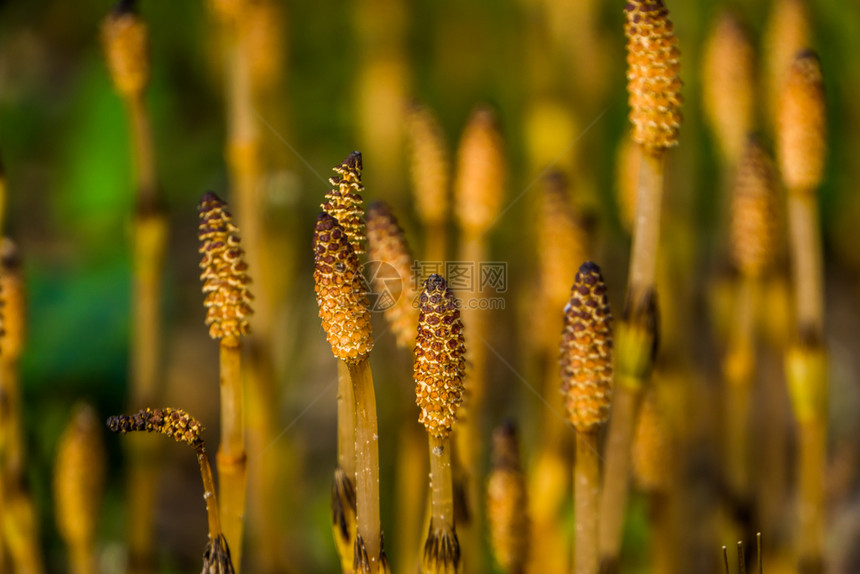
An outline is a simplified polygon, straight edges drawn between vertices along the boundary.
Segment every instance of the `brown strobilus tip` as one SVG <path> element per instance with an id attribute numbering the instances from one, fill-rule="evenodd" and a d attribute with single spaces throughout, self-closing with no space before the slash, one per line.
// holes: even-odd
<path id="1" fill-rule="evenodd" d="M 580 432 L 589 432 L 608 420 L 612 390 L 613 368 L 613 351 L 612 318 L 605 285 L 599 266 L 591 262 L 586 262 L 579 268 L 571 292 L 571 299 L 566 307 L 561 346 L 561 367 L 562 387 L 569 421 Z"/>
<path id="2" fill-rule="evenodd" d="M 651 152 L 662 150 L 677 145 L 682 121 L 681 108 L 682 100 L 678 41 L 669 17 L 669 13 L 662 0 L 628 0 L 625 9 L 626 20 L 625 33 L 627 37 L 628 89 L 631 122 L 633 126 L 633 139 Z"/>
<path id="3" fill-rule="evenodd" d="M 369 302 L 367 296 L 367 286 L 362 274 L 358 258 L 350 243 L 347 233 L 335 218 L 327 213 L 320 213 L 316 222 L 313 241 L 315 266 L 314 271 L 315 290 L 322 325 L 335 357 L 352 364 L 368 356 L 373 346 L 372 327 L 370 321 Z"/>
<path id="4" fill-rule="evenodd" d="M 361 152 L 353 151 L 337 166 L 332 169 L 337 175 L 328 180 L 333 187 L 326 195 L 326 200 L 320 207 L 335 219 L 346 232 L 350 243 L 356 254 L 364 254 L 365 228 L 362 194 L 364 190 L 361 180 L 362 162 Z"/>
<path id="5" fill-rule="evenodd" d="M 251 306 L 253 296 L 248 287 L 251 281 L 238 234 L 238 229 L 233 223 L 227 204 L 213 192 L 206 192 L 202 198 L 198 209 L 200 222 L 199 231 L 201 262 L 204 302 L 207 312 L 206 322 L 211 338 L 220 340 L 224 346 L 238 346 L 240 336 L 250 334 L 249 316 L 253 313 Z"/>

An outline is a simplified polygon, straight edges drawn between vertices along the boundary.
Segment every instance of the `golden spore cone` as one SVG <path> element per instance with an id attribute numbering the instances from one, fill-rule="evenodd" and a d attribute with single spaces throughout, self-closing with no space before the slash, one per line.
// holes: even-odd
<path id="1" fill-rule="evenodd" d="M 633 139 L 652 153 L 658 152 L 677 145 L 682 121 L 681 108 L 682 103 L 680 69 L 680 52 L 668 11 L 661 0 L 628 0 L 625 9 L 626 18 L 625 33 L 627 37 L 628 89 L 631 122 L 633 126 Z"/>
<path id="2" fill-rule="evenodd" d="M 251 306 L 253 296 L 248 288 L 251 281 L 236 227 L 232 222 L 232 217 L 225 202 L 212 192 L 207 192 L 203 197 L 198 208 L 200 221 L 199 228 L 200 252 L 203 256 L 200 265 L 203 284 L 204 304 L 207 311 L 206 324 L 213 339 L 220 339 L 222 345 L 234 347 L 239 345 L 240 336 L 250 334 L 249 318 L 253 313 Z"/>
<path id="3" fill-rule="evenodd" d="M 350 243 L 347 233 L 334 217 L 326 213 L 320 213 L 317 218 L 313 237 L 315 266 L 314 274 L 315 290 L 322 326 L 335 357 L 350 363 L 355 363 L 367 357 L 373 347 L 372 329 L 367 295 L 368 289 L 361 271 L 359 260 Z"/>
<path id="4" fill-rule="evenodd" d="M 495 112 L 489 106 L 480 106 L 473 111 L 465 127 L 459 144 L 455 185 L 455 209 L 460 226 L 469 234 L 476 235 L 484 232 L 494 223 L 500 212 L 507 176 L 507 168 L 502 138 L 498 128 Z"/>
<path id="5" fill-rule="evenodd" d="M 747 135 L 753 128 L 756 90 L 755 81 L 755 52 L 745 30 L 733 15 L 727 12 L 717 18 L 706 46 L 703 69 L 703 104 L 705 112 L 724 159 L 733 165 L 744 150 Z"/>
<path id="6" fill-rule="evenodd" d="M 487 512 L 491 544 L 496 560 L 505 572 L 522 572 L 528 560 L 528 551 L 530 538 L 527 494 L 524 474 L 522 470 L 516 428 L 512 423 L 508 423 L 494 430 L 492 441 L 492 466 L 487 485 Z"/>
<path id="7" fill-rule="evenodd" d="M 383 309 L 387 321 L 396 338 L 398 346 L 410 349 L 414 346 L 418 319 L 418 310 L 415 304 L 417 296 L 414 261 L 404 234 L 391 208 L 383 202 L 376 202 L 369 207 L 367 217 L 368 259 L 373 266 L 373 285 L 378 301 L 377 306 Z"/>
<path id="8" fill-rule="evenodd" d="M 425 282 L 419 301 L 419 315 L 413 375 L 416 386 L 416 402 L 421 411 L 419 419 L 430 435 L 440 438 L 448 436 L 455 421 L 457 410 L 463 399 L 465 367 L 465 345 L 458 301 L 442 276 L 432 274 Z"/>
<path id="9" fill-rule="evenodd" d="M 612 391 L 613 369 L 613 346 L 612 319 L 605 284 L 599 267 L 591 262 L 586 262 L 579 268 L 571 292 L 570 302 L 565 308 L 564 326 L 560 348 L 561 354 L 560 358 L 562 385 L 568 419 L 578 432 L 591 432 L 608 419 Z"/>
<path id="10" fill-rule="evenodd" d="M 94 410 L 91 406 L 82 404 L 75 407 L 71 420 L 60 439 L 54 472 L 54 490 L 58 530 L 65 541 L 71 545 L 77 544 L 90 545 L 95 539 L 103 492 L 105 473 L 105 454 L 101 429 Z"/>
<path id="11" fill-rule="evenodd" d="M 364 188 L 361 182 L 362 159 L 361 152 L 353 151 L 337 166 L 333 169 L 338 175 L 328 179 L 333 187 L 327 194 L 321 207 L 325 212 L 334 217 L 347 234 L 350 243 L 356 254 L 364 254 L 365 226 L 362 192 Z"/>
<path id="12" fill-rule="evenodd" d="M 732 258 L 737 268 L 746 276 L 755 277 L 761 276 L 773 264 L 778 248 L 780 223 L 778 178 L 770 157 L 755 138 L 750 138 L 739 164 L 735 179 L 732 199 L 730 237 Z"/>
<path id="13" fill-rule="evenodd" d="M 245 47 L 254 91 L 259 94 L 269 94 L 277 85 L 284 72 L 286 55 L 286 26 L 283 3 L 276 0 L 259 0 L 249 3 L 245 10 L 245 15 L 241 22 L 241 33 L 245 40 Z"/>
<path id="14" fill-rule="evenodd" d="M 101 32 L 103 45 L 110 74 L 115 87 L 119 93 L 125 96 L 140 95 L 149 80 L 148 30 L 147 25 L 135 11 L 131 2 L 120 2 L 103 21 Z"/>
<path id="15" fill-rule="evenodd" d="M 557 309 L 564 305 L 569 296 L 570 282 L 577 272 L 577 262 L 584 261 L 587 257 L 587 236 L 574 212 L 568 192 L 569 186 L 567 178 L 560 171 L 552 170 L 542 180 L 540 215 L 537 232 L 538 238 L 538 251 L 544 299 L 554 308 L 553 314 L 557 314 Z"/>
<path id="16" fill-rule="evenodd" d="M 203 446 L 203 440 L 202 435 L 204 428 L 200 422 L 183 410 L 168 407 L 159 409 L 146 408 L 133 415 L 119 415 L 110 417 L 107 422 L 107 426 L 112 432 L 124 434 L 130 432 L 140 431 L 160 433 L 172 438 L 178 442 L 186 444 L 196 449 Z"/>
<path id="17" fill-rule="evenodd" d="M 443 224 L 447 218 L 450 181 L 450 160 L 442 129 L 436 116 L 426 107 L 415 105 L 407 116 L 407 138 L 409 153 L 410 172 L 416 211 L 422 222 L 431 225 Z"/>
<path id="18" fill-rule="evenodd" d="M 813 192 L 820 184 L 824 169 L 827 140 L 825 89 L 819 59 L 814 52 L 806 50 L 796 56 L 786 76 L 779 104 L 776 139 L 777 156 L 781 174 L 787 188 L 792 191 Z"/>
<path id="19" fill-rule="evenodd" d="M 7 361 L 14 362 L 20 358 L 26 338 L 26 298 L 24 281 L 22 274 L 20 255 L 16 243 L 5 237 L 0 244 L 0 358 Z"/>
<path id="20" fill-rule="evenodd" d="M 764 62 L 764 78 L 766 82 L 766 92 L 769 124 L 775 127 L 778 106 L 786 75 L 797 53 L 810 45 L 812 35 L 808 0 L 775 0 L 771 5 L 770 11 L 763 31 L 762 54 Z"/>

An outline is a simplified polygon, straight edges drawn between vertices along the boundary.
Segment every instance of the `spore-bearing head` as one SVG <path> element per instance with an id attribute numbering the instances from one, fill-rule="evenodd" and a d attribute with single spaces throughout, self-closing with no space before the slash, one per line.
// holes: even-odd
<path id="1" fill-rule="evenodd" d="M 605 286 L 599 267 L 590 261 L 580 267 L 571 290 L 571 300 L 565 308 L 564 327 L 562 335 L 560 364 L 561 368 L 562 386 L 568 418 L 573 426 L 580 432 L 590 432 L 608 419 L 612 388 L 613 360 L 612 318 Z"/>
<path id="2" fill-rule="evenodd" d="M 421 410 L 419 421 L 424 424 L 427 432 L 436 437 L 443 438 L 449 434 L 456 419 L 456 412 L 463 399 L 465 367 L 465 345 L 458 301 L 442 276 L 434 274 L 425 281 L 424 288 L 419 299 L 420 311 L 415 351 L 414 378 L 416 385 L 416 402 Z"/>
<path id="3" fill-rule="evenodd" d="M 347 233 L 334 217 L 326 213 L 320 213 L 317 219 L 314 232 L 314 257 L 315 265 L 314 276 L 316 296 L 323 328 L 334 355 L 338 358 L 350 363 L 356 362 L 366 357 L 373 347 L 373 341 L 366 281 L 362 275 L 359 260 L 349 241 Z"/>

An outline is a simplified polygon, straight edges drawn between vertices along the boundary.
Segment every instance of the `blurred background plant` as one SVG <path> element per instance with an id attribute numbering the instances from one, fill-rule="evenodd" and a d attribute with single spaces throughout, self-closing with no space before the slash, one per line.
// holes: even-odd
<path id="1" fill-rule="evenodd" d="M 407 178 L 407 117 L 415 101 L 434 111 L 450 158 L 471 112 L 479 102 L 490 102 L 503 135 L 507 179 L 498 219 L 482 237 L 487 260 L 508 262 L 505 308 L 487 312 L 483 409 L 476 432 L 486 446 L 492 429 L 508 417 L 517 418 L 526 475 L 540 458 L 542 425 L 554 415 L 535 394 L 558 369 L 547 357 L 544 326 L 561 320 L 536 302 L 540 264 L 536 246 L 544 187 L 536 181 L 551 166 L 567 179 L 567 194 L 591 256 L 603 269 L 613 307 L 620 316 L 629 250 L 629 208 L 617 184 L 617 151 L 628 134 L 622 2 L 539 0 L 292 2 L 258 0 L 239 33 L 247 35 L 251 105 L 245 111 L 254 131 L 259 252 L 250 258 L 255 290 L 267 305 L 258 339 L 267 346 L 249 413 L 264 404 L 273 410 L 249 436 L 248 481 L 264 485 L 249 493 L 248 571 L 333 572 L 338 564 L 328 517 L 336 434 L 336 371 L 317 321 L 312 282 L 311 235 L 332 164 L 354 149 L 363 150 L 365 198 L 389 203 L 417 254 L 429 252 Z M 773 86 L 779 41 L 801 37 L 820 54 L 827 99 L 827 158 L 819 195 L 824 254 L 825 344 L 829 352 L 828 562 L 835 571 L 857 571 L 858 487 L 860 380 L 860 250 L 858 246 L 860 145 L 860 5 L 832 0 L 767 0 L 688 3 L 669 1 L 681 51 L 685 121 L 678 147 L 667 154 L 662 251 L 658 275 L 663 332 L 655 373 L 670 435 L 684 452 L 686 493 L 677 519 L 688 525 L 704 510 L 725 506 L 732 519 L 698 522 L 681 536 L 677 571 L 718 572 L 720 546 L 763 530 L 766 572 L 784 559 L 766 551 L 790 549 L 795 430 L 778 358 L 791 325 L 785 254 L 777 255 L 777 273 L 761 278 L 757 325 L 763 342 L 755 378 L 771 391 L 751 390 L 751 453 L 774 490 L 748 484 L 757 504 L 724 502 L 719 409 L 712 408 L 722 380 L 721 363 L 731 336 L 737 273 L 730 266 L 728 216 L 734 159 L 707 123 L 714 101 L 699 70 L 709 52 L 707 33 L 727 9 L 752 46 L 758 98 L 743 118 L 762 131 L 759 142 L 773 152 Z M 100 25 L 112 7 L 107 0 L 0 2 L 0 151 L 6 179 L 4 232 L 18 243 L 27 295 L 27 336 L 19 367 L 26 475 L 39 524 L 46 571 L 66 572 L 67 554 L 53 515 L 53 467 L 60 439 L 80 398 L 92 404 L 100 417 L 127 411 L 129 396 L 135 181 L 125 104 L 113 88 L 100 41 Z M 199 291 L 195 204 L 207 188 L 229 197 L 237 152 L 226 143 L 238 128 L 224 119 L 232 101 L 224 84 L 231 75 L 219 22 L 203 2 L 140 2 L 138 10 L 149 27 L 150 79 L 145 93 L 169 234 L 163 281 L 162 404 L 192 410 L 206 424 L 212 445 L 218 430 L 218 349 L 208 341 Z M 196 465 L 177 444 L 162 445 L 154 518 L 154 571 L 188 571 L 199 563 L 206 523 Z M 399 427 L 415 410 L 410 380 L 411 359 L 389 333 L 379 335 L 373 363 L 378 403 L 382 492 L 396 484 Z M 126 531 L 124 471 L 129 462 L 116 436 L 105 436 L 108 453 L 106 490 L 96 537 L 96 559 L 104 572 L 124 571 Z M 649 495 L 634 493 L 625 529 L 624 572 L 650 571 Z M 414 543 L 400 539 L 395 496 L 383 496 L 381 508 L 386 547 L 391 560 Z M 791 10 L 805 10 L 807 29 L 775 33 L 792 22 Z M 471 463 L 486 476 L 490 449 L 480 448 Z M 444 218 L 431 227 L 457 245 Z M 674 404 L 673 388 L 682 388 L 696 400 Z M 254 492 L 279 493 L 276 500 L 254 500 Z M 742 514 L 757 506 L 755 525 Z M 381 314 L 373 320 L 380 334 L 385 324 Z M 485 570 L 492 568 L 485 536 Z"/>

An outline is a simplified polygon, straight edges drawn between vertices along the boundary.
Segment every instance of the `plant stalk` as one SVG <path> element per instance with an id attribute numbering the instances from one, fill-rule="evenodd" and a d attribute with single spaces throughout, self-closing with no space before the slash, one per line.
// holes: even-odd
<path id="1" fill-rule="evenodd" d="M 373 381 L 368 359 L 364 359 L 349 365 L 349 371 L 352 381 L 355 400 L 355 444 L 357 533 L 362 538 L 371 566 L 371 571 L 375 571 L 382 555 L 379 488 L 379 462 L 376 405 Z"/>
<path id="2" fill-rule="evenodd" d="M 628 307 L 625 311 L 625 328 L 640 332 L 641 336 L 618 337 L 616 355 L 622 364 L 629 362 L 637 363 L 637 368 L 627 373 L 623 367 L 618 369 L 618 383 L 615 388 L 606 449 L 606 464 L 600 506 L 599 544 L 601 559 L 601 569 L 616 567 L 620 551 L 622 531 L 627 504 L 630 467 L 630 451 L 643 388 L 649 382 L 656 333 L 649 333 L 641 326 L 629 322 L 643 314 L 648 295 L 654 293 L 662 206 L 664 154 L 661 149 L 649 151 L 643 147 L 642 151 L 631 257 L 626 298 Z"/>
<path id="3" fill-rule="evenodd" d="M 224 535 L 231 549 L 234 564 L 237 573 L 241 567 L 242 547 L 246 493 L 247 471 L 247 459 L 245 447 L 245 431 L 243 387 L 241 364 L 241 344 L 231 345 L 222 342 L 220 346 L 221 441 L 217 455 L 217 464 L 219 476 L 219 496 L 220 514 L 223 518 Z"/>
<path id="4" fill-rule="evenodd" d="M 634 430 L 642 395 L 641 388 L 619 384 L 613 389 L 612 409 L 605 449 L 606 454 L 602 488 L 600 496 L 600 515 L 598 542 L 601 562 L 601 572 L 609 565 L 616 564 L 620 553 L 621 537 L 627 504 L 629 479 L 631 470 L 631 462 L 630 455 Z"/>
<path id="5" fill-rule="evenodd" d="M 599 521 L 598 506 L 600 487 L 598 444 L 597 431 L 585 433 L 577 433 L 573 480 L 574 490 L 574 499 L 575 535 L 573 568 L 574 574 L 597 574 L 599 567 L 598 538 L 598 527 Z"/>

